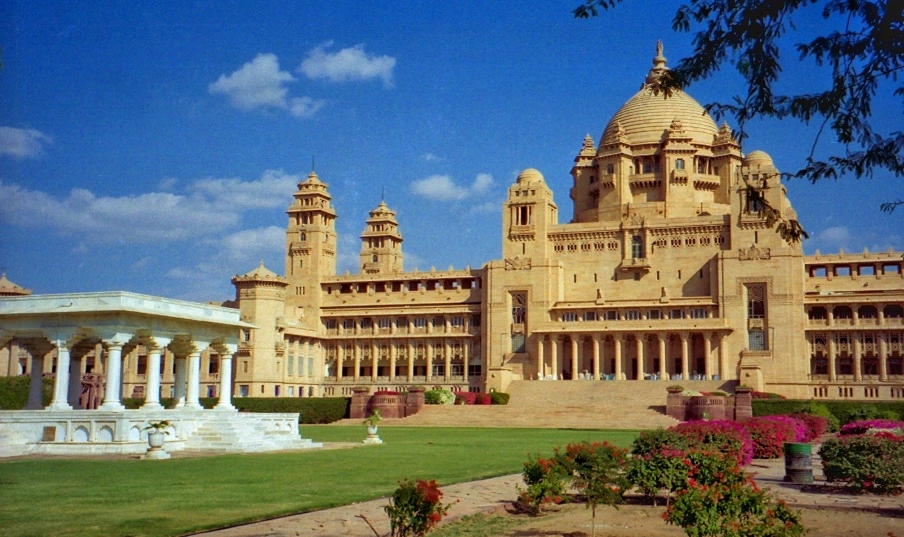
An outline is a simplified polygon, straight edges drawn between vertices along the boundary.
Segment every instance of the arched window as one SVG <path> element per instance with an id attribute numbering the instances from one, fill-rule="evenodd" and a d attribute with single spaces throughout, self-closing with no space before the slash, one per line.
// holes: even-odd
<path id="1" fill-rule="evenodd" d="M 302 241 L 306 241 L 306 233 L 307 232 L 303 231 L 299 233 L 299 240 Z"/>
<path id="2" fill-rule="evenodd" d="M 613 174 L 614 172 L 614 165 L 612 164 L 608 164 L 606 168 L 606 173 L 609 174 Z"/>
<path id="3" fill-rule="evenodd" d="M 684 170 L 685 168 L 685 163 L 684 159 L 680 158 L 677 158 L 675 162 L 675 169 L 678 170 Z"/>

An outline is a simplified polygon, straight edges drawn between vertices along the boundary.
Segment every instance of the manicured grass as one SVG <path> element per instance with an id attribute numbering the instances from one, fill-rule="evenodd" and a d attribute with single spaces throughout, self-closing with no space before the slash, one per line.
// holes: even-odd
<path id="1" fill-rule="evenodd" d="M 0 525 L 3 535 L 112 536 L 171 536 L 287 514 L 309 511 L 373 499 L 390 494 L 401 478 L 434 478 L 442 485 L 520 472 L 527 454 L 551 453 L 553 447 L 580 440 L 606 440 L 625 447 L 634 439 L 637 431 L 602 431 L 535 429 L 430 428 L 381 427 L 382 445 L 342 449 L 254 455 L 231 455 L 152 461 L 129 459 L 32 459 L 0 463 Z M 302 435 L 323 442 L 359 442 L 366 436 L 363 427 L 303 426 Z"/>

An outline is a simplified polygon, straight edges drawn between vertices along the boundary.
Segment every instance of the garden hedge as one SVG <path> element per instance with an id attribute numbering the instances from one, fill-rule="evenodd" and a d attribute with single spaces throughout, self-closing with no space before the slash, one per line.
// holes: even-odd
<path id="1" fill-rule="evenodd" d="M 299 413 L 299 424 L 317 424 L 334 422 L 349 417 L 350 397 L 302 398 L 287 398 L 232 398 L 232 403 L 240 412 L 277 413 Z M 137 409 L 144 403 L 144 399 L 138 398 L 123 399 L 123 404 L 130 409 Z M 199 401 L 204 408 L 213 408 L 218 402 L 218 398 L 200 398 Z M 161 404 L 166 408 L 172 408 L 175 399 L 170 398 L 161 398 Z"/>
<path id="2" fill-rule="evenodd" d="M 804 413 L 819 414 L 813 410 L 822 407 L 826 409 L 843 425 L 849 422 L 864 419 L 884 418 L 889 419 L 904 419 L 904 401 L 847 401 L 825 400 L 789 400 L 752 400 L 753 416 L 759 416 Z"/>
<path id="3" fill-rule="evenodd" d="M 24 409 L 28 401 L 30 378 L 29 376 L 14 376 L 10 377 L 0 377 L 0 410 L 19 410 Z M 42 398 L 43 406 L 49 405 L 52 399 L 53 382 L 53 378 L 43 378 L 43 393 Z"/>

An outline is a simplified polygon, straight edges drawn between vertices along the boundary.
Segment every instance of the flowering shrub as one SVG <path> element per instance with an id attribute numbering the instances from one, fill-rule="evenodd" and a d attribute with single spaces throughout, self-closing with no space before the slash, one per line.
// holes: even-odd
<path id="1" fill-rule="evenodd" d="M 418 537 L 423 536 L 438 523 L 447 513 L 449 505 L 441 503 L 442 493 L 434 480 L 429 481 L 419 480 L 413 483 L 407 480 L 403 480 L 390 499 L 390 505 L 383 507 L 390 520 L 391 529 L 390 536 L 395 537 Z"/>
<path id="2" fill-rule="evenodd" d="M 848 435 L 827 440 L 822 445 L 819 452 L 823 462 L 823 469 L 827 482 L 840 482 L 846 487 L 859 492 L 896 493 L 904 492 L 904 437 L 887 432 L 879 432 L 871 435 Z"/>
<path id="3" fill-rule="evenodd" d="M 751 399 L 766 400 L 783 400 L 787 397 L 778 394 L 766 392 L 752 391 L 751 394 Z"/>
<path id="4" fill-rule="evenodd" d="M 641 455 L 635 455 L 632 459 L 626 477 L 634 485 L 648 498 L 652 498 L 654 506 L 656 505 L 656 497 L 662 490 L 666 490 L 666 503 L 668 507 L 671 494 L 686 487 L 688 467 L 685 463 L 686 457 L 686 451 L 668 446 L 662 446 Z"/>
<path id="5" fill-rule="evenodd" d="M 669 431 L 674 431 L 686 438 L 688 448 L 719 451 L 731 455 L 743 466 L 749 464 L 753 458 L 754 446 L 750 435 L 743 425 L 733 421 L 723 420 L 716 420 L 712 421 L 691 421 L 679 424 L 669 429 Z"/>
<path id="6" fill-rule="evenodd" d="M 762 419 L 778 423 L 784 423 L 791 427 L 794 432 L 793 436 L 789 442 L 808 442 L 810 438 L 809 430 L 807 424 L 803 421 L 793 416 L 783 415 L 778 415 L 774 416 L 764 416 Z"/>
<path id="7" fill-rule="evenodd" d="M 868 420 L 863 420 L 853 421 L 841 427 L 840 434 L 844 436 L 849 435 L 858 435 L 866 433 L 871 430 L 876 429 L 897 430 L 904 431 L 904 422 L 895 420 L 881 419 L 872 419 Z"/>
<path id="8" fill-rule="evenodd" d="M 673 428 L 668 430 L 661 428 L 641 431 L 632 444 L 631 455 L 640 456 L 653 453 L 665 448 L 669 448 L 682 450 L 686 448 L 688 444 L 688 439 Z"/>
<path id="9" fill-rule="evenodd" d="M 475 393 L 464 391 L 456 391 L 452 393 L 455 395 L 455 405 L 462 404 L 472 405 L 476 403 L 475 402 L 477 394 Z"/>
<path id="10" fill-rule="evenodd" d="M 773 459 L 782 457 L 784 442 L 795 442 L 795 431 L 792 425 L 786 422 L 776 421 L 763 418 L 753 418 L 743 422 L 743 426 L 747 429 L 754 444 L 754 457 L 760 459 Z"/>
<path id="11" fill-rule="evenodd" d="M 477 393 L 476 396 L 475 404 L 482 405 L 488 405 L 492 404 L 492 397 L 487 393 Z"/>
<path id="12" fill-rule="evenodd" d="M 491 400 L 491 404 L 496 405 L 504 405 L 508 404 L 510 398 L 510 394 L 504 392 L 492 391 L 489 394 Z"/>
<path id="13" fill-rule="evenodd" d="M 800 512 L 791 511 L 783 501 L 774 502 L 770 493 L 759 489 L 754 481 L 746 478 L 737 466 L 735 472 L 723 475 L 721 482 L 709 483 L 698 480 L 693 470 L 686 489 L 679 492 L 663 516 L 668 523 L 681 526 L 689 537 L 715 536 L 738 537 L 742 536 L 797 537 L 806 534 L 800 520 Z"/>
<path id="14" fill-rule="evenodd" d="M 809 442 L 821 436 L 827 432 L 829 428 L 829 421 L 826 417 L 810 414 L 791 414 L 790 416 L 799 420 L 804 423 L 807 428 L 807 437 L 805 442 Z"/>
<path id="15" fill-rule="evenodd" d="M 565 470 L 565 474 L 571 478 L 572 486 L 582 494 L 588 507 L 592 513 L 591 535 L 595 535 L 595 520 L 597 505 L 614 505 L 622 502 L 625 490 L 631 485 L 625 476 L 628 462 L 627 457 L 628 451 L 605 442 L 586 442 L 568 444 L 564 452 L 556 450 L 555 460 Z"/>
<path id="16" fill-rule="evenodd" d="M 539 515 L 549 503 L 561 503 L 565 488 L 564 480 L 565 471 L 554 458 L 545 459 L 541 457 L 535 460 L 530 459 L 524 463 L 523 478 L 527 489 L 518 488 L 519 495 L 518 499 L 522 506 L 533 515 Z"/>

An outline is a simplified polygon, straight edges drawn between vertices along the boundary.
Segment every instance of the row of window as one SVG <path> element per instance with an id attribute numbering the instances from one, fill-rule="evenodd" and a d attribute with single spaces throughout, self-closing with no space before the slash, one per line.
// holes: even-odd
<path id="1" fill-rule="evenodd" d="M 874 357 L 864 357 L 861 361 L 860 366 L 862 375 L 871 376 L 878 376 L 880 372 L 880 363 L 878 358 Z M 854 375 L 854 361 L 852 357 L 844 357 L 840 357 L 835 360 L 835 375 Z M 888 357 L 886 363 L 887 375 L 904 375 L 904 358 L 898 355 Z M 826 357 L 818 356 L 813 356 L 811 359 L 811 373 L 815 375 L 829 375 L 829 361 Z"/>
<path id="2" fill-rule="evenodd" d="M 808 265 L 807 268 L 809 277 L 824 278 L 830 275 L 837 277 L 842 277 L 855 275 L 860 276 L 876 276 L 877 270 L 881 270 L 881 274 L 901 274 L 901 263 L 896 263 L 882 262 L 880 263 L 867 264 L 821 265 Z"/>
<path id="3" fill-rule="evenodd" d="M 457 377 L 463 377 L 465 369 L 464 364 L 458 363 L 452 363 L 450 366 L 450 376 Z M 431 369 L 433 377 L 445 377 L 445 363 L 433 363 Z M 468 377 L 480 377 L 482 373 L 482 366 L 478 364 L 467 365 Z M 414 365 L 412 369 L 413 376 L 418 377 L 426 377 L 427 365 Z M 358 377 L 371 377 L 373 371 L 372 366 L 366 365 L 361 365 L 358 369 Z M 406 365 L 397 365 L 395 368 L 395 377 L 402 378 L 407 377 L 408 369 Z M 390 366 L 377 366 L 377 377 L 389 378 Z M 341 375 L 345 378 L 354 377 L 355 370 L 353 366 L 343 366 Z"/>
<path id="4" fill-rule="evenodd" d="M 314 356 L 307 356 L 307 369 L 305 369 L 305 356 L 297 356 L 297 372 L 298 376 L 315 376 L 314 365 Z M 288 376 L 295 376 L 296 371 L 295 367 L 296 363 L 296 356 L 290 353 L 287 358 L 287 370 L 286 372 Z"/>
<path id="5" fill-rule="evenodd" d="M 349 294 L 353 293 L 364 294 L 371 292 L 375 293 L 429 291 L 444 290 L 452 291 L 460 289 L 480 289 L 480 278 L 460 278 L 458 279 L 424 280 L 407 281 L 353 282 L 326 286 L 327 295 L 335 293 L 344 294 Z"/>
<path id="6" fill-rule="evenodd" d="M 710 310 L 706 308 L 693 308 L 688 310 L 682 309 L 663 310 L 659 309 L 641 310 L 610 310 L 577 312 L 573 311 L 561 312 L 558 320 L 562 322 L 591 321 L 617 321 L 677 319 L 704 319 L 710 317 Z"/>
<path id="7" fill-rule="evenodd" d="M 858 319 L 874 319 L 878 317 L 878 308 L 873 305 L 860 305 L 856 310 Z M 854 310 L 851 306 L 845 305 L 841 305 L 831 308 L 833 319 L 852 319 Z M 897 304 L 888 304 L 883 307 L 882 313 L 885 318 L 899 318 L 904 317 L 904 307 Z M 808 316 L 810 320 L 824 320 L 828 319 L 828 311 L 827 307 L 821 306 L 813 306 L 807 310 Z"/>
<path id="8" fill-rule="evenodd" d="M 726 239 L 723 235 L 700 235 L 698 236 L 682 236 L 669 238 L 659 237 L 652 242 L 653 252 L 657 248 L 673 248 L 703 246 L 718 245 L 724 244 Z M 601 251 L 618 251 L 620 247 L 620 242 L 616 240 L 610 240 L 605 242 L 599 241 L 591 243 L 554 243 L 554 252 L 577 252 L 580 248 L 580 252 Z M 643 258 L 648 256 L 645 251 L 642 235 L 631 236 L 630 253 L 630 258 Z"/>
<path id="9" fill-rule="evenodd" d="M 388 333 L 394 326 L 400 334 L 409 331 L 409 325 L 414 330 L 423 330 L 429 327 L 444 330 L 447 323 L 450 330 L 455 331 L 462 331 L 467 326 L 474 328 L 480 327 L 481 320 L 480 315 L 472 315 L 468 317 L 462 316 L 443 317 L 439 316 L 430 318 L 423 316 L 390 318 L 386 317 L 374 319 L 365 317 L 360 319 L 348 318 L 340 320 L 334 319 L 324 319 L 324 327 L 328 332 L 352 334 L 356 333 L 374 333 L 374 327 L 377 332 Z"/>

